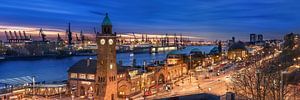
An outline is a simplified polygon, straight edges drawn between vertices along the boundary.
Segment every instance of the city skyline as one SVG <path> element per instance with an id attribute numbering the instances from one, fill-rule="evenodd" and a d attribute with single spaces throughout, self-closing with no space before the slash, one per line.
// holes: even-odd
<path id="1" fill-rule="evenodd" d="M 1 10 L 0 16 L 1 32 L 8 28 L 17 26 L 36 29 L 37 28 L 44 28 L 48 29 L 54 34 L 58 32 L 64 34 L 68 22 L 72 22 L 72 28 L 74 32 L 80 32 L 81 29 L 86 33 L 93 33 L 93 27 L 100 28 L 99 23 L 103 17 L 103 13 L 108 12 L 112 19 L 115 27 L 114 31 L 119 32 L 132 32 L 155 33 L 181 33 L 192 36 L 196 36 L 210 40 L 220 39 L 224 40 L 237 35 L 239 40 L 248 40 L 251 33 L 263 34 L 266 39 L 279 38 L 283 36 L 283 34 L 291 32 L 299 32 L 298 27 L 300 26 L 298 17 L 300 16 L 298 13 L 300 8 L 296 6 L 298 1 L 290 0 L 286 1 L 280 0 L 272 0 L 262 1 L 258 0 L 250 1 L 220 1 L 222 0 L 207 1 L 199 0 L 201 1 L 190 0 L 183 3 L 177 0 L 172 2 L 168 1 L 138 1 L 134 0 L 126 1 L 102 1 L 98 0 L 94 1 L 68 0 L 64 1 L 56 0 L 41 0 L 20 1 L 15 0 L 11 1 L 1 1 L 0 6 Z"/>
<path id="2" fill-rule="evenodd" d="M 148 1 L 134 0 L 87 1 L 77 0 L 29 0 L 25 1 L 15 0 L 6 1 L 2 0 L 0 6 L 0 100 L 44 100 L 48 99 L 65 100 L 75 100 L 79 99 L 90 100 L 157 100 L 162 99 L 171 100 L 224 100 L 300 100 L 300 38 L 300 31 L 298 27 L 300 26 L 298 1 L 292 0 L 269 0 L 261 1 L 257 0 L 247 1 L 233 0 L 229 1 L 215 0 L 188 0 L 184 1 L 174 0 L 152 0 Z"/>

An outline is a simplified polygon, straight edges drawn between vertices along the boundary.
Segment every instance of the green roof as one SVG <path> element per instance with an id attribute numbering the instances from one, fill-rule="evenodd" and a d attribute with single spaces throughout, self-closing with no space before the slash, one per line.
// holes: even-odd
<path id="1" fill-rule="evenodd" d="M 203 52 L 198 48 L 193 48 L 190 52 L 190 53 L 195 52 L 193 53 L 198 52 Z"/>
<path id="2" fill-rule="evenodd" d="M 112 24 L 109 18 L 107 13 L 106 12 L 105 18 L 103 20 L 102 25 L 112 25 Z"/>
<path id="3" fill-rule="evenodd" d="M 189 47 L 188 47 L 184 49 L 178 50 L 174 50 L 169 52 L 168 55 L 174 55 L 179 54 L 188 55 L 192 53 L 193 52 L 194 53 L 199 52 L 197 53 L 201 52 L 202 54 L 207 53 L 208 53 L 215 47 L 217 46 L 191 46 Z"/>

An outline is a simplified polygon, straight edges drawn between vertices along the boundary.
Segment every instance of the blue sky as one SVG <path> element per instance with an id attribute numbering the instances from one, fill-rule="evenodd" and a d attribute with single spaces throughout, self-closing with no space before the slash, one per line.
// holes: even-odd
<path id="1" fill-rule="evenodd" d="M 188 35 L 198 36 L 213 40 L 216 39 L 229 39 L 233 36 L 241 40 L 248 40 L 249 34 L 254 33 L 263 34 L 265 38 L 279 38 L 286 33 L 291 32 L 300 32 L 300 0 L 0 0 L 0 24 L 6 26 L 39 27 L 65 30 L 68 22 L 72 22 L 72 29 L 79 32 L 81 30 L 87 33 L 91 33 L 94 27 L 100 28 L 100 24 L 103 16 L 98 14 L 108 12 L 114 27 L 114 31 L 119 32 L 138 32 L 161 33 L 182 33 Z"/>

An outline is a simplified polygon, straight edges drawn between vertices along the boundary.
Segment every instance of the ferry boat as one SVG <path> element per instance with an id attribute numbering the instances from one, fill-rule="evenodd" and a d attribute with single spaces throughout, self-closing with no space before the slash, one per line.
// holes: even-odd
<path id="1" fill-rule="evenodd" d="M 5 57 L 4 56 L 0 56 L 0 61 L 6 60 L 5 59 Z"/>
<path id="2" fill-rule="evenodd" d="M 135 53 L 150 53 L 151 51 L 151 49 L 152 45 L 148 44 L 138 44 L 140 45 L 135 45 L 132 49 L 134 54 Z"/>

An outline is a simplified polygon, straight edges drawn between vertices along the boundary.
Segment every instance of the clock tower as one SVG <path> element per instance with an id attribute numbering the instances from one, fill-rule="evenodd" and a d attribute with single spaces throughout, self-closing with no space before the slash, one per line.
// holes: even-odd
<path id="1" fill-rule="evenodd" d="M 113 34 L 112 31 L 112 25 L 110 20 L 108 16 L 108 14 L 106 14 L 104 19 L 102 23 L 102 33 L 98 34 L 96 39 L 98 48 L 97 63 L 96 82 L 96 89 L 95 96 L 94 94 L 96 100 L 117 100 L 117 74 L 116 55 L 116 34 Z"/>

